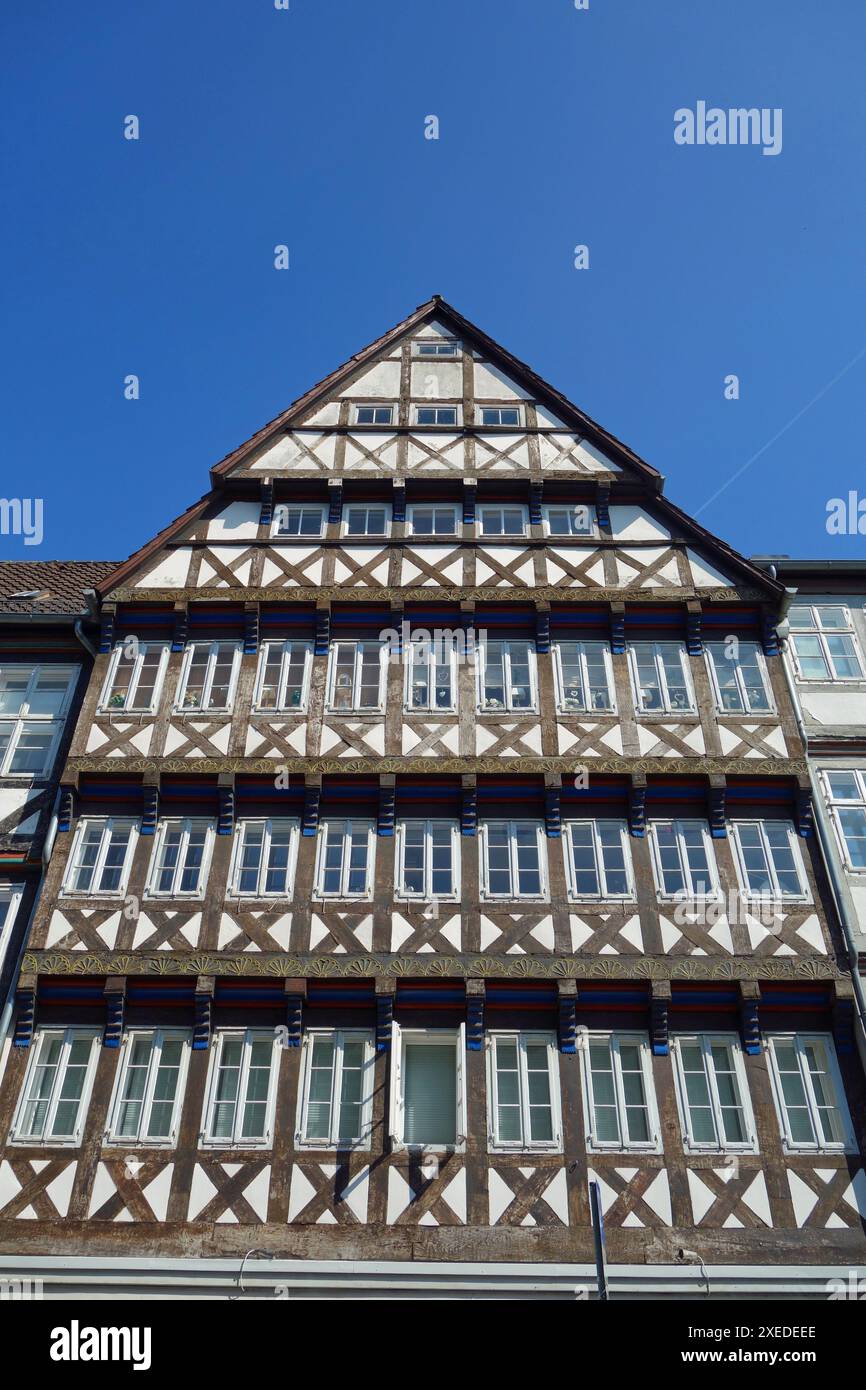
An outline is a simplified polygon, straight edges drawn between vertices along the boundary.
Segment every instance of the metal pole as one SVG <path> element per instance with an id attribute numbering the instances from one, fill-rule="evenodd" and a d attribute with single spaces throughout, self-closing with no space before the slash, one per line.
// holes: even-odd
<path id="1" fill-rule="evenodd" d="M 591 1215 L 594 1236 L 598 1297 L 599 1301 L 609 1301 L 609 1295 L 606 1276 L 605 1253 L 605 1242 L 600 1187 L 597 1179 L 589 1182 Z"/>

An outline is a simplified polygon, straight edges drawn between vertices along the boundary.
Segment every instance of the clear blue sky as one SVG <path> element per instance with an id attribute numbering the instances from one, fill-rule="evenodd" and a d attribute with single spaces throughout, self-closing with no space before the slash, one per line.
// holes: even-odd
<path id="1" fill-rule="evenodd" d="M 443 295 L 667 475 L 667 495 L 693 513 L 866 348 L 866 8 L 858 0 L 596 1 L 579 13 L 571 0 L 293 0 L 287 13 L 268 0 L 89 0 L 85 6 L 34 0 L 3 8 L 3 302 L 5 321 L 0 496 L 43 496 L 46 538 L 39 549 L 0 535 L 0 558 L 123 558 L 207 489 L 207 469 L 308 386 L 435 291 Z M 843 557 L 866 553 L 866 537 L 834 538 L 825 532 L 827 498 L 866 487 L 864 460 L 865 355 L 699 516 L 740 550 Z M 677 147 L 673 111 L 697 103 L 783 108 L 783 152 L 768 158 L 756 147 Z M 138 373 L 142 399 L 124 401 L 123 378 Z M 274 244 L 289 244 L 291 269 L 273 269 Z M 590 246 L 590 270 L 573 269 L 575 244 Z M 140 117 L 140 141 L 123 139 L 125 115 Z M 740 376 L 740 400 L 723 399 L 726 374 Z M 440 140 L 422 138 L 426 115 L 440 117 Z"/>

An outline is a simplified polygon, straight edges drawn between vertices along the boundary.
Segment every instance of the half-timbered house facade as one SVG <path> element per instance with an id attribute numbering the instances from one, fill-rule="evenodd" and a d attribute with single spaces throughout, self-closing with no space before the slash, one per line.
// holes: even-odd
<path id="1" fill-rule="evenodd" d="M 864 1086 L 849 960 L 814 834 L 804 746 L 778 653 L 785 586 L 704 530 L 664 497 L 661 475 L 438 297 L 335 371 L 213 469 L 208 494 L 99 584 L 101 644 L 62 778 L 58 834 L 27 944 L 0 1090 L 0 1246 L 51 1275 L 54 1258 L 83 1253 L 108 1285 L 143 1288 L 170 1268 L 188 1286 L 345 1290 L 352 1287 L 577 1292 L 593 1283 L 589 1182 L 598 1181 L 614 1289 L 824 1291 L 834 1271 L 865 1262 Z"/>

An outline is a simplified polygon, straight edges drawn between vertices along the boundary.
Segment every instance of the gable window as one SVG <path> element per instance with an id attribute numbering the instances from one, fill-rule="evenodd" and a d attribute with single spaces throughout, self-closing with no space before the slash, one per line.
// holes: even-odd
<path id="1" fill-rule="evenodd" d="M 75 666 L 29 665 L 4 662 L 0 667 L 0 776 L 45 777 L 50 772 L 79 669 Z"/>
<path id="2" fill-rule="evenodd" d="M 525 1151 L 546 1149 L 555 1150 L 561 1147 L 560 1121 L 556 1102 L 558 1095 L 557 1055 L 553 1036 L 546 1033 L 512 1032 L 495 1032 L 487 1036 L 490 1146 L 494 1149 Z"/>
<path id="3" fill-rule="evenodd" d="M 582 1048 L 586 1114 L 588 1122 L 588 1143 L 591 1150 L 657 1150 L 660 1145 L 650 1057 L 645 1035 L 636 1033 L 589 1033 Z"/>
<path id="4" fill-rule="evenodd" d="M 233 641 L 196 641 L 189 645 L 186 652 L 177 696 L 176 709 L 184 711 L 196 710 L 218 712 L 230 712 L 241 659 L 240 643 Z"/>
<path id="5" fill-rule="evenodd" d="M 832 1038 L 825 1034 L 802 1033 L 769 1035 L 766 1040 L 775 1100 L 785 1149 L 793 1151 L 819 1151 L 855 1149 L 856 1145 Z"/>
<path id="6" fill-rule="evenodd" d="M 203 897 L 214 832 L 213 821 L 205 819 L 182 818 L 160 820 L 147 888 L 147 896 L 174 897 Z"/>
<path id="7" fill-rule="evenodd" d="M 821 773 L 826 797 L 848 869 L 854 872 L 866 872 L 866 771 L 851 769 L 837 772 L 826 770 Z"/>
<path id="8" fill-rule="evenodd" d="M 391 425 L 393 417 L 393 405 L 360 405 L 355 407 L 355 423 L 361 425 Z"/>
<path id="9" fill-rule="evenodd" d="M 634 642 L 628 646 L 637 711 L 644 713 L 673 712 L 696 712 L 688 665 L 688 658 L 683 644 L 676 642 Z"/>
<path id="10" fill-rule="evenodd" d="M 407 1029 L 395 1023 L 392 1031 L 391 1072 L 391 1138 L 395 1148 L 463 1149 L 467 1130 L 463 1059 L 465 1046 L 465 1029 Z"/>
<path id="11" fill-rule="evenodd" d="M 482 426 L 519 426 L 521 422 L 521 411 L 519 407 L 482 407 L 480 411 Z"/>
<path id="12" fill-rule="evenodd" d="M 625 899 L 633 897 L 630 860 L 625 822 L 618 820 L 588 820 L 567 822 L 563 827 L 563 841 L 565 848 L 569 896 L 573 900 L 592 898 L 606 899 L 613 898 Z"/>
<path id="13" fill-rule="evenodd" d="M 804 681 L 840 681 L 863 679 L 864 671 L 850 611 L 845 605 L 792 605 L 788 614 L 791 633 L 791 646 L 798 678 Z"/>
<path id="14" fill-rule="evenodd" d="M 262 644 L 254 703 L 254 707 L 259 710 L 302 711 L 306 708 L 309 692 L 313 655 L 312 643 L 304 640 L 288 640 L 284 641 L 268 641 Z"/>
<path id="15" fill-rule="evenodd" d="M 129 1031 L 124 1040 L 121 1064 L 106 1137 L 113 1143 L 164 1145 L 176 1143 L 182 1096 L 189 1053 L 190 1035 L 187 1030 L 136 1030 Z"/>
<path id="16" fill-rule="evenodd" d="M 558 641 L 553 645 L 557 708 L 564 713 L 575 711 L 582 712 L 593 710 L 612 712 L 615 708 L 609 646 L 606 642 L 584 641 Z"/>
<path id="17" fill-rule="evenodd" d="M 546 533 L 552 536 L 591 536 L 594 532 L 591 510 L 588 505 L 546 505 L 543 510 Z"/>
<path id="18" fill-rule="evenodd" d="M 333 711 L 382 711 L 384 700 L 385 648 L 380 641 L 337 641 L 331 644 L 328 692 L 328 708 Z"/>
<path id="19" fill-rule="evenodd" d="M 397 823 L 397 858 L 398 868 L 397 897 L 427 901 L 441 899 L 455 900 L 459 893 L 459 833 L 456 821 L 431 819 L 406 819 Z"/>
<path id="20" fill-rule="evenodd" d="M 415 423 L 422 426 L 457 426 L 457 408 L 453 406 L 415 406 Z"/>
<path id="21" fill-rule="evenodd" d="M 12 1138 L 19 1142 L 43 1143 L 76 1143 L 80 1141 L 95 1069 L 99 1032 L 93 1028 L 38 1029 L 31 1046 L 27 1072 L 12 1131 Z"/>
<path id="22" fill-rule="evenodd" d="M 438 505 L 415 503 L 408 508 L 408 518 L 411 535 L 423 536 L 455 535 L 458 527 L 458 507 L 452 504 Z"/>
<path id="23" fill-rule="evenodd" d="M 255 1029 L 239 1030 L 225 1029 L 217 1031 L 214 1041 L 210 1081 L 205 1109 L 202 1142 L 209 1146 L 266 1147 L 272 1142 L 274 1098 L 279 1044 L 272 1031 Z"/>
<path id="24" fill-rule="evenodd" d="M 79 821 L 76 831 L 63 885 L 63 892 L 67 894 L 95 894 L 121 896 L 125 889 L 138 832 L 138 821 L 131 819 L 105 818 L 86 818 Z"/>
<path id="25" fill-rule="evenodd" d="M 780 821 L 755 820 L 731 822 L 731 827 L 740 874 L 741 884 L 748 894 L 783 899 L 804 901 L 810 898 L 793 826 L 790 822 Z"/>
<path id="26" fill-rule="evenodd" d="M 278 818 L 246 819 L 238 822 L 231 878 L 231 891 L 239 896 L 262 897 L 285 897 L 290 895 L 292 890 L 300 822 L 294 819 Z"/>
<path id="27" fill-rule="evenodd" d="M 301 1145 L 323 1148 L 334 1148 L 355 1145 L 369 1145 L 371 1131 L 375 1057 L 372 1034 L 366 1030 L 311 1029 L 306 1031 L 303 1046 L 303 1069 L 296 1140 Z"/>
<path id="28" fill-rule="evenodd" d="M 317 895 L 324 898 L 369 898 L 372 894 L 375 839 L 373 822 L 369 820 L 341 820 L 329 819 L 321 823 L 319 834 L 318 859 L 315 879 Z"/>
<path id="29" fill-rule="evenodd" d="M 144 643 L 127 639 L 116 646 L 110 661 L 108 672 L 99 707 L 103 710 L 150 713 L 155 711 L 169 655 L 168 642 Z"/>
<path id="30" fill-rule="evenodd" d="M 767 713 L 773 708 L 762 654 L 757 643 L 749 641 L 736 641 L 736 656 L 729 654 L 729 642 L 705 642 L 707 662 L 715 697 L 717 712 Z"/>
<path id="31" fill-rule="evenodd" d="M 391 509 L 389 504 L 381 503 L 360 504 L 352 503 L 343 508 L 343 536 L 350 537 L 383 536 L 387 535 L 390 527 Z"/>
<path id="32" fill-rule="evenodd" d="M 539 820 L 487 820 L 480 826 L 482 881 L 482 896 L 489 899 L 542 899 L 546 892 L 543 826 Z"/>
<path id="33" fill-rule="evenodd" d="M 535 682 L 534 643 L 526 640 L 482 640 L 478 647 L 479 709 L 484 712 L 505 710 L 514 711 L 535 709 Z"/>
<path id="34" fill-rule="evenodd" d="M 416 355 L 423 357 L 440 357 L 453 358 L 459 355 L 461 347 L 460 341 L 449 339 L 424 339 L 415 341 L 414 348 Z"/>
<path id="35" fill-rule="evenodd" d="M 325 507 L 318 503 L 291 504 L 279 503 L 274 510 L 272 534 L 276 537 L 303 537 L 318 538 L 323 534 L 325 519 Z"/>
<path id="36" fill-rule="evenodd" d="M 714 857 L 707 822 L 699 820 L 653 820 L 649 826 L 650 841 L 657 888 L 661 897 L 695 899 L 715 897 L 718 890 Z"/>
<path id="37" fill-rule="evenodd" d="M 456 679 L 456 649 L 453 640 L 444 641 L 434 632 L 432 641 L 425 636 L 417 636 L 412 639 L 407 652 L 405 702 L 407 710 L 448 711 L 455 709 Z"/>
<path id="38" fill-rule="evenodd" d="M 520 504 L 493 506 L 486 505 L 479 508 L 479 517 L 482 536 L 525 536 L 527 527 L 528 509 Z"/>
<path id="39" fill-rule="evenodd" d="M 732 1150 L 756 1151 L 757 1147 L 739 1040 L 734 1035 L 720 1034 L 676 1035 L 672 1040 L 678 1100 L 685 1148 L 689 1151 L 709 1151 Z"/>

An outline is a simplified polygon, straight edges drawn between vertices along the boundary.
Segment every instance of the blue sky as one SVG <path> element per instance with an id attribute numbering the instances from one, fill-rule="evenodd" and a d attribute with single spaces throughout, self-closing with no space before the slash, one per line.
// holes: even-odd
<path id="1" fill-rule="evenodd" d="M 135 0 L 74 6 L 35 0 L 3 13 L 4 250 L 3 496 L 44 497 L 44 544 L 0 535 L 0 558 L 123 558 L 207 489 L 207 468 L 334 366 L 437 291 L 667 475 L 666 494 L 742 551 L 845 558 L 864 553 L 864 538 L 827 535 L 827 499 L 865 486 L 862 404 L 866 382 L 866 183 L 864 176 L 866 9 L 847 0 L 730 0 L 723 6 L 684 0 L 595 0 L 582 12 L 569 0 L 374 0 L 291 0 L 288 12 L 265 0 Z M 697 104 L 783 109 L 783 148 L 775 158 L 754 147 L 676 146 L 674 111 Z M 290 270 L 273 269 L 275 244 L 290 246 Z M 142 398 L 124 400 L 123 379 L 138 374 Z M 140 117 L 140 140 L 122 138 L 126 115 Z M 439 116 L 440 140 L 424 140 L 424 116 Z M 574 245 L 589 246 L 590 269 L 574 270 Z M 740 377 L 740 400 L 724 399 L 726 375 Z"/>

